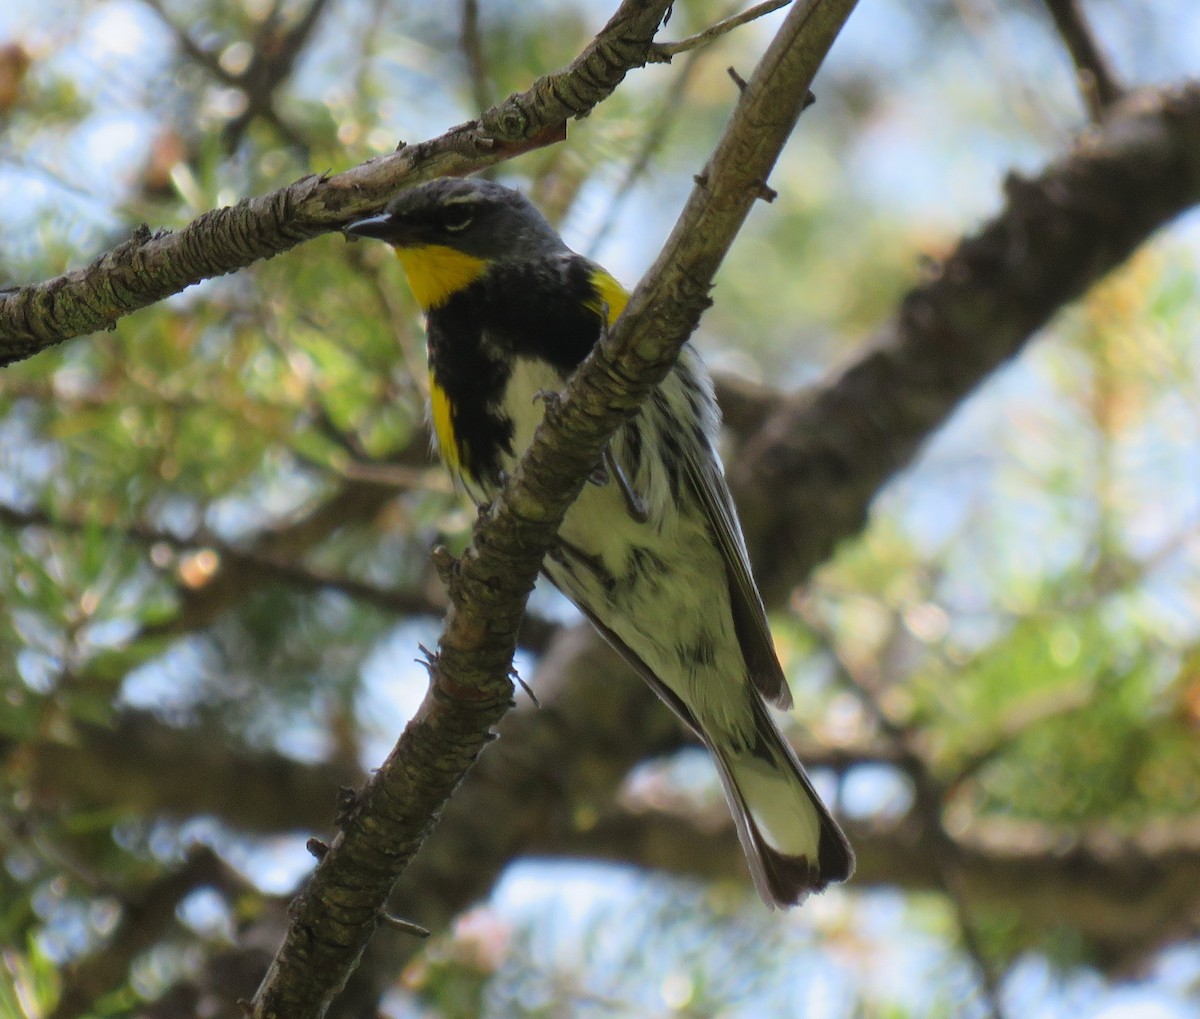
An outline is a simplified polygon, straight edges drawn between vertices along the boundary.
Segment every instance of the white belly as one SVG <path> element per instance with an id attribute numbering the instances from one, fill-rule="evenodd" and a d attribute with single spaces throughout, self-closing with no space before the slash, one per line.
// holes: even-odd
<path id="1" fill-rule="evenodd" d="M 746 678 L 744 661 L 733 627 L 724 563 L 698 507 L 689 499 L 677 507 L 663 478 L 645 472 L 632 479 L 637 495 L 648 503 L 649 519 L 643 523 L 633 517 L 615 477 L 600 486 L 589 481 L 565 517 L 559 536 L 567 546 L 593 562 L 593 567 L 568 569 L 549 556 L 544 567 L 558 588 L 615 633 L 665 685 L 674 691 L 704 723 L 722 727 L 744 719 L 744 693 L 737 691 Z M 504 464 L 507 471 L 528 446 L 545 410 L 538 393 L 559 391 L 563 379 L 546 363 L 519 359 L 510 380 L 506 405 L 514 424 L 513 448 L 518 454 Z M 654 425 L 643 419 L 644 442 L 654 442 Z"/>

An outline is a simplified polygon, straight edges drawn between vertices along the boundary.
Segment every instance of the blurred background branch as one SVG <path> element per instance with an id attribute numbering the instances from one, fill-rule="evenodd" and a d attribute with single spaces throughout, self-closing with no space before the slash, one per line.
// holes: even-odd
<path id="1" fill-rule="evenodd" d="M 778 199 L 755 210 L 724 265 L 696 339 L 718 374 L 729 472 L 798 707 L 783 723 L 856 842 L 858 879 L 782 918 L 759 911 L 708 762 L 648 691 L 551 591 L 535 591 L 514 665 L 542 706 L 522 693 L 387 907 L 434 931 L 429 942 L 383 928 L 329 1013 L 338 1017 L 628 1015 L 867 1015 L 1192 1014 L 1199 959 L 1200 504 L 1196 502 L 1200 305 L 1195 236 L 1197 100 L 1193 5 L 1096 2 L 1025 7 L 880 1 L 851 23 L 772 182 Z M 319 238 L 7 368 L 0 379 L 0 1015 L 239 1016 L 291 921 L 288 904 L 314 865 L 305 843 L 331 837 L 350 799 L 416 708 L 428 680 L 417 659 L 447 604 L 429 550 L 464 547 L 473 519 L 429 460 L 419 318 L 386 251 Z M 181 233 L 203 213 L 332 168 L 356 166 L 332 206 L 292 210 L 325 227 L 381 198 L 406 157 L 397 138 L 433 138 L 586 51 L 623 68 L 648 32 L 597 50 L 593 6 L 301 4 L 100 1 L 79 12 L 17 0 L 0 10 L 0 287 L 56 278 L 151 222 Z M 559 144 L 494 169 L 536 198 L 571 242 L 633 284 L 658 249 L 737 95 L 725 68 L 749 69 L 784 13 L 764 14 L 715 39 L 709 29 L 760 8 L 706 0 L 675 7 L 663 38 L 709 42 L 630 76 Z M 460 169 L 480 159 L 453 148 L 433 165 Z M 550 107 L 515 105 L 530 131 Z M 648 4 L 621 7 L 657 26 Z"/>

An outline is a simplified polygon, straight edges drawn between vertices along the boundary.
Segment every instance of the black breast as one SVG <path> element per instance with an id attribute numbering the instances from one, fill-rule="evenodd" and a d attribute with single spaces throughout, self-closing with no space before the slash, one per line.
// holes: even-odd
<path id="1" fill-rule="evenodd" d="M 434 379 L 450 399 L 455 437 L 465 472 L 486 485 L 498 485 L 502 454 L 512 454 L 513 426 L 502 406 L 512 360 L 518 356 L 542 359 L 566 376 L 582 361 L 600 334 L 600 317 L 593 306 L 599 301 L 592 283 L 590 262 L 573 255 L 496 266 L 426 316 L 430 367 Z"/>

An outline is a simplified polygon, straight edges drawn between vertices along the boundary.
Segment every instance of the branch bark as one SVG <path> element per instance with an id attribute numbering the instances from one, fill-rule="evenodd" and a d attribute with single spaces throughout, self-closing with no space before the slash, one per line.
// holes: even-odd
<path id="1" fill-rule="evenodd" d="M 310 175 L 280 190 L 205 213 L 182 230 L 153 232 L 140 226 L 130 239 L 80 269 L 44 282 L 0 292 L 0 365 L 10 364 L 71 338 L 111 327 L 124 315 L 155 303 L 204 279 L 227 274 L 274 255 L 379 208 L 398 190 L 438 176 L 467 174 L 565 137 L 566 121 L 586 115 L 613 92 L 629 70 L 648 62 L 655 33 L 671 0 L 625 0 L 608 23 L 578 57 L 564 70 L 542 77 L 527 92 L 514 94 L 479 117 L 430 140 L 412 145 L 330 177 Z"/>
<path id="2" fill-rule="evenodd" d="M 751 434 L 730 472 L 768 603 L 777 607 L 839 541 L 863 528 L 872 498 L 987 376 L 1020 350 L 1052 313 L 1100 278 L 1161 225 L 1200 200 L 1200 86 L 1190 85 L 1132 98 L 1114 109 L 1101 128 L 1026 186 L 1057 199 L 1053 214 L 1027 200 L 1025 188 L 1009 184 L 1006 207 L 975 237 L 965 239 L 937 277 L 912 291 L 898 314 L 843 371 L 793 398 L 743 385 L 722 387 L 723 410 L 736 429 Z M 597 636 L 582 628 L 554 642 L 534 683 L 547 707 L 532 720 L 523 712 L 508 716 L 501 731 L 506 737 L 471 776 L 449 807 L 446 819 L 398 889 L 398 905 L 434 927 L 483 895 L 514 854 L 552 852 L 605 853 L 574 825 L 581 802 L 605 818 L 626 771 L 594 768 L 590 747 L 602 745 L 618 765 L 664 753 L 668 737 L 651 723 L 670 718 Z M 1101 864 L 1091 855 L 1075 880 L 1071 860 L 1054 854 L 1052 840 L 1005 855 L 995 846 L 964 844 L 964 895 L 982 909 L 1001 906 L 1023 880 L 1021 898 L 1041 903 L 1029 916 L 1046 930 L 1087 907 L 1080 925 L 1116 965 L 1135 962 L 1164 943 L 1165 932 L 1139 922 L 1120 943 L 1115 925 L 1138 873 L 1156 872 L 1157 864 Z M 859 881 L 925 889 L 936 887 L 919 831 L 899 821 L 889 827 L 852 829 L 860 857 Z M 647 836 L 622 859 L 677 868 L 671 840 Z M 1166 895 L 1177 894 L 1176 875 L 1191 875 L 1196 855 L 1165 854 Z M 712 874 L 736 873 L 736 844 L 731 830 L 723 866 L 717 837 L 705 843 L 716 855 Z M 521 761 L 554 760 L 566 777 L 526 778 Z M 522 819 L 501 839 L 483 818 L 518 816 Z M 571 675 L 569 692 L 557 700 L 544 684 Z M 995 853 L 1004 877 L 990 884 L 986 868 Z M 1044 857 L 1027 881 L 1019 870 L 1039 852 Z M 536 817 L 518 805 L 533 794 L 540 798 Z M 837 768 L 838 760 L 811 754 L 806 759 Z M 571 784 L 576 771 L 592 778 L 585 788 Z M 640 817 L 660 833 L 669 821 Z M 695 846 L 694 830 L 677 845 Z M 932 321 L 918 311 L 933 307 Z"/>
<path id="3" fill-rule="evenodd" d="M 909 291 L 896 314 L 840 374 L 781 403 L 742 449 L 728 472 L 765 601 L 778 604 L 844 539 L 862 530 L 872 498 L 888 480 L 914 460 L 924 443 L 992 372 L 1017 355 L 1053 315 L 1126 259 L 1153 232 L 1200 201 L 1200 84 L 1137 93 L 1110 109 L 1102 123 L 1082 137 L 1074 149 L 1033 179 L 1007 178 L 1005 208 L 975 235 L 964 238 L 933 279 Z"/>
<path id="4" fill-rule="evenodd" d="M 842 538 L 862 527 L 870 499 L 886 479 L 912 459 L 924 439 L 950 415 L 966 393 L 1023 346 L 1054 311 L 1118 263 L 1154 229 L 1200 198 L 1200 97 L 1195 86 L 1120 104 L 1080 149 L 1031 182 L 1011 182 L 1008 208 L 977 236 L 964 242 L 937 279 L 913 291 L 897 318 L 850 368 L 825 386 L 777 405 L 752 444 L 753 456 L 740 459 L 731 476 L 738 491 L 767 491 L 790 508 L 761 507 L 761 499 L 743 503 L 752 547 L 757 548 L 768 595 L 776 601 Z M 783 548 L 787 556 L 765 559 L 760 550 Z M 628 752 L 645 748 L 633 738 Z"/>
<path id="5" fill-rule="evenodd" d="M 675 751 L 684 743 L 681 729 L 650 692 L 584 624 L 560 634 L 532 678 L 543 708 L 511 711 L 500 725 L 501 740 L 483 757 L 453 798 L 438 828 L 396 888 L 390 908 L 443 931 L 455 916 L 485 896 L 505 867 L 523 856 L 612 861 L 708 882 L 746 882 L 740 847 L 723 807 L 704 817 L 653 810 L 635 813 L 619 804 L 617 794 L 632 766 Z M 1165 821 L 1130 839 L 1102 829 L 1080 830 L 1001 821 L 977 823 L 958 836 L 962 893 L 979 916 L 1018 915 L 1020 936 L 1035 948 L 1056 938 L 1067 928 L 1083 937 L 1086 950 L 1109 970 L 1130 972 L 1155 951 L 1186 934 L 1185 921 L 1200 905 L 1200 835 L 1192 821 Z M 937 892 L 937 870 L 918 812 L 866 823 L 846 823 L 861 860 L 855 886 L 896 887 L 916 892 Z M 369 1014 L 418 943 L 385 929 L 372 940 L 362 966 L 331 1011 L 341 1018 Z M 802 743 L 798 750 L 809 765 L 839 769 L 874 759 L 866 748 L 831 748 Z"/>
<path id="6" fill-rule="evenodd" d="M 1130 100 L 1114 109 L 1099 131 L 1024 187 L 1009 185 L 1007 207 L 975 237 L 966 239 L 936 278 L 914 290 L 897 316 L 842 373 L 794 399 L 736 389 L 726 392 L 726 412 L 741 428 L 756 429 L 753 458 L 739 457 L 732 471 L 770 598 L 776 605 L 837 540 L 861 528 L 874 493 L 952 413 L 964 394 L 1020 349 L 1056 308 L 1096 280 L 1161 224 L 1200 199 L 1200 89 L 1190 86 Z M 594 695 L 575 687 L 558 699 L 537 684 L 548 706 L 540 713 L 516 712 L 504 720 L 502 742 L 473 773 L 452 802 L 441 829 L 406 874 L 396 905 L 435 927 L 485 893 L 511 858 L 541 852 L 584 853 L 677 869 L 676 845 L 695 845 L 695 828 L 653 815 L 638 818 L 639 835 L 610 806 L 630 765 L 678 745 L 678 731 L 641 683 L 618 681 L 619 662 L 593 635 L 580 631 L 546 657 L 546 676 L 565 674 L 573 665 L 592 677 Z M 1054 833 L 1009 828 L 1006 839 L 990 831 L 962 841 L 963 894 L 975 908 L 1019 907 L 1032 929 L 1052 930 L 1067 915 L 1113 965 L 1131 965 L 1181 929 L 1163 925 L 1149 906 L 1120 932 L 1130 900 L 1179 901 L 1181 922 L 1192 901 L 1198 850 L 1184 837 L 1102 852 L 1106 840 L 1085 838 L 1078 848 L 1057 853 Z M 859 881 L 928 890 L 936 884 L 920 829 L 910 817 L 852 829 L 860 859 Z M 705 877 L 738 872 L 734 836 L 706 833 Z M 742 467 L 792 457 L 792 465 L 767 483 Z M 586 833 L 576 829 L 581 803 L 598 809 L 600 822 Z M 789 507 L 764 516 L 762 491 Z M 1029 189 L 1054 205 L 1029 204 Z M 821 407 L 831 408 L 828 426 L 821 424 Z M 933 307 L 932 321 L 917 311 Z M 513 824 L 490 824 L 500 815 Z M 790 551 L 777 565 L 779 547 Z"/>
<path id="7" fill-rule="evenodd" d="M 452 601 L 437 655 L 430 660 L 431 690 L 393 751 L 369 784 L 296 905 L 295 920 L 252 1005 L 254 1019 L 320 1017 L 345 981 L 374 930 L 384 898 L 511 702 L 510 670 L 519 622 L 546 549 L 613 431 L 666 374 L 707 304 L 712 278 L 755 200 L 767 193 L 765 180 L 806 101 L 815 72 L 853 5 L 853 0 L 814 0 L 794 7 L 745 88 L 707 167 L 661 255 L 632 296 L 624 316 L 569 381 L 564 397 L 552 402 L 529 450 L 494 504 L 484 510 L 452 584 Z"/>

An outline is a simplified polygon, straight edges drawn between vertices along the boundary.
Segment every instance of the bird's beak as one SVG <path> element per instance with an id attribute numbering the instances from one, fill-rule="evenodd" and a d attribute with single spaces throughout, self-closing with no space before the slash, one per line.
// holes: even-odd
<path id="1" fill-rule="evenodd" d="M 353 222 L 342 228 L 345 233 L 357 236 L 388 240 L 394 238 L 397 233 L 397 223 L 391 214 L 385 213 Z"/>

